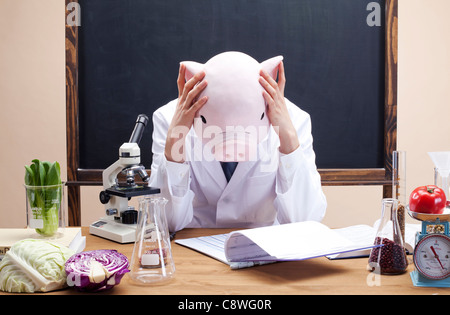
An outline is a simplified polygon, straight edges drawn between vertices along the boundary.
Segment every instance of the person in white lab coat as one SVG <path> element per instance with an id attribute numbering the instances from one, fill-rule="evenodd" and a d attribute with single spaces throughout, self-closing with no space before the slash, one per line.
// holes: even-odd
<path id="1" fill-rule="evenodd" d="M 204 72 L 198 73 L 186 83 L 185 79 L 186 66 L 181 65 L 178 80 L 179 97 L 155 111 L 153 115 L 153 160 L 149 185 L 161 188 L 161 194 L 169 201 L 166 206 L 166 212 L 169 230 L 175 232 L 186 227 L 225 228 L 248 228 L 313 220 L 321 221 L 325 214 L 327 203 L 321 187 L 321 180 L 315 162 L 315 155 L 312 144 L 311 121 L 309 114 L 297 107 L 284 97 L 285 75 L 283 63 L 279 66 L 278 83 L 267 72 L 261 71 L 260 82 L 264 89 L 264 98 L 268 105 L 267 114 L 272 126 L 276 126 L 259 146 L 265 153 L 260 160 L 239 162 L 228 183 L 220 162 L 173 157 L 174 147 L 182 143 L 181 150 L 186 157 L 195 145 L 196 137 L 192 127 L 195 113 L 207 103 L 207 97 L 197 98 L 207 85 Z M 181 134 L 179 138 L 167 137 L 174 129 L 181 126 L 185 127 L 189 132 Z"/>

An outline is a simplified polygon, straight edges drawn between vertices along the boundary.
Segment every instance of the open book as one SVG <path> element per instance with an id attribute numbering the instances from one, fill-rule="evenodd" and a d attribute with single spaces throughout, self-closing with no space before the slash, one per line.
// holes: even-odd
<path id="1" fill-rule="evenodd" d="M 34 238 L 40 239 L 34 229 L 24 228 L 12 228 L 8 229 L 6 228 L 4 229 L 0 229 L 0 261 L 13 244 L 21 240 L 29 238 Z M 77 253 L 83 251 L 86 245 L 86 237 L 82 236 L 81 227 L 66 227 L 64 230 L 64 234 L 62 237 L 48 240 L 65 246 L 73 250 Z"/>
<path id="2" fill-rule="evenodd" d="M 226 234 L 186 239 L 176 240 L 176 243 L 190 248 L 210 256 L 230 265 L 232 269 L 244 268 L 256 265 L 282 261 L 304 260 L 318 257 L 363 250 L 370 250 L 373 246 L 373 238 L 365 244 L 356 243 L 339 233 L 318 222 L 310 221 L 272 226 L 236 231 Z"/>
<path id="3" fill-rule="evenodd" d="M 338 229 L 334 229 L 335 232 L 357 244 L 366 244 L 369 242 L 374 242 L 380 220 L 377 220 L 373 226 L 365 225 L 356 225 Z M 415 245 L 415 237 L 417 232 L 421 231 L 421 224 L 410 224 L 406 223 L 405 226 L 405 236 L 404 245 L 406 250 L 411 254 L 413 253 Z M 333 259 L 349 258 L 358 257 L 365 257 L 370 255 L 370 249 L 364 249 L 366 250 L 353 251 L 355 252 L 341 253 L 337 254 L 328 256 L 328 258 Z"/>

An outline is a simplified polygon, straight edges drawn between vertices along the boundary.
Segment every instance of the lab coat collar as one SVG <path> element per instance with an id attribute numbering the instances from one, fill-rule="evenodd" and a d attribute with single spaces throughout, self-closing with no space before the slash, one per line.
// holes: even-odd
<path id="1" fill-rule="evenodd" d="M 250 162 L 239 162 L 234 173 L 229 182 L 227 182 L 225 175 L 219 161 L 214 161 L 206 163 L 202 163 L 202 167 L 208 172 L 211 178 L 212 178 L 222 191 L 221 198 L 225 197 L 227 194 L 231 193 L 236 186 L 237 183 L 247 176 L 247 174 L 256 163 L 252 161 Z"/>

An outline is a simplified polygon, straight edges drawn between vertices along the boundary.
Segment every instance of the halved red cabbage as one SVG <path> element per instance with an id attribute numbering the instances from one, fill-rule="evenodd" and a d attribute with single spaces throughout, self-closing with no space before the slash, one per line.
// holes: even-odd
<path id="1" fill-rule="evenodd" d="M 95 292 L 109 289 L 120 283 L 122 278 L 128 271 L 129 262 L 126 256 L 114 250 L 94 250 L 79 253 L 70 257 L 65 264 L 65 269 L 67 276 L 67 284 L 70 286 L 74 286 L 77 290 L 85 292 Z"/>

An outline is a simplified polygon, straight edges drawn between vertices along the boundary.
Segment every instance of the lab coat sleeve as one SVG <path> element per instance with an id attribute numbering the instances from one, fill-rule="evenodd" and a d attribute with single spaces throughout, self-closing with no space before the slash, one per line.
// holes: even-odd
<path id="1" fill-rule="evenodd" d="M 193 215 L 193 211 L 192 202 L 195 194 L 189 189 L 190 183 L 190 166 L 186 163 L 176 163 L 167 160 L 164 153 L 167 133 L 168 129 L 170 123 L 162 111 L 156 111 L 153 115 L 153 124 L 154 128 L 152 140 L 153 140 L 152 148 L 153 156 L 149 185 L 153 187 L 157 187 L 161 189 L 161 196 L 168 200 L 165 210 L 169 229 L 172 232 L 179 231 L 192 221 Z"/>
<path id="2" fill-rule="evenodd" d="M 281 224 L 304 221 L 321 221 L 325 215 L 327 204 L 326 199 L 321 186 L 321 179 L 315 163 L 315 154 L 313 150 L 313 141 L 311 131 L 311 120 L 309 115 L 302 111 L 300 115 L 295 115 L 292 117 L 300 142 L 299 148 L 290 154 L 284 154 L 280 153 L 279 163 L 276 180 L 276 192 L 277 196 L 274 202 L 277 212 L 277 220 Z"/>

